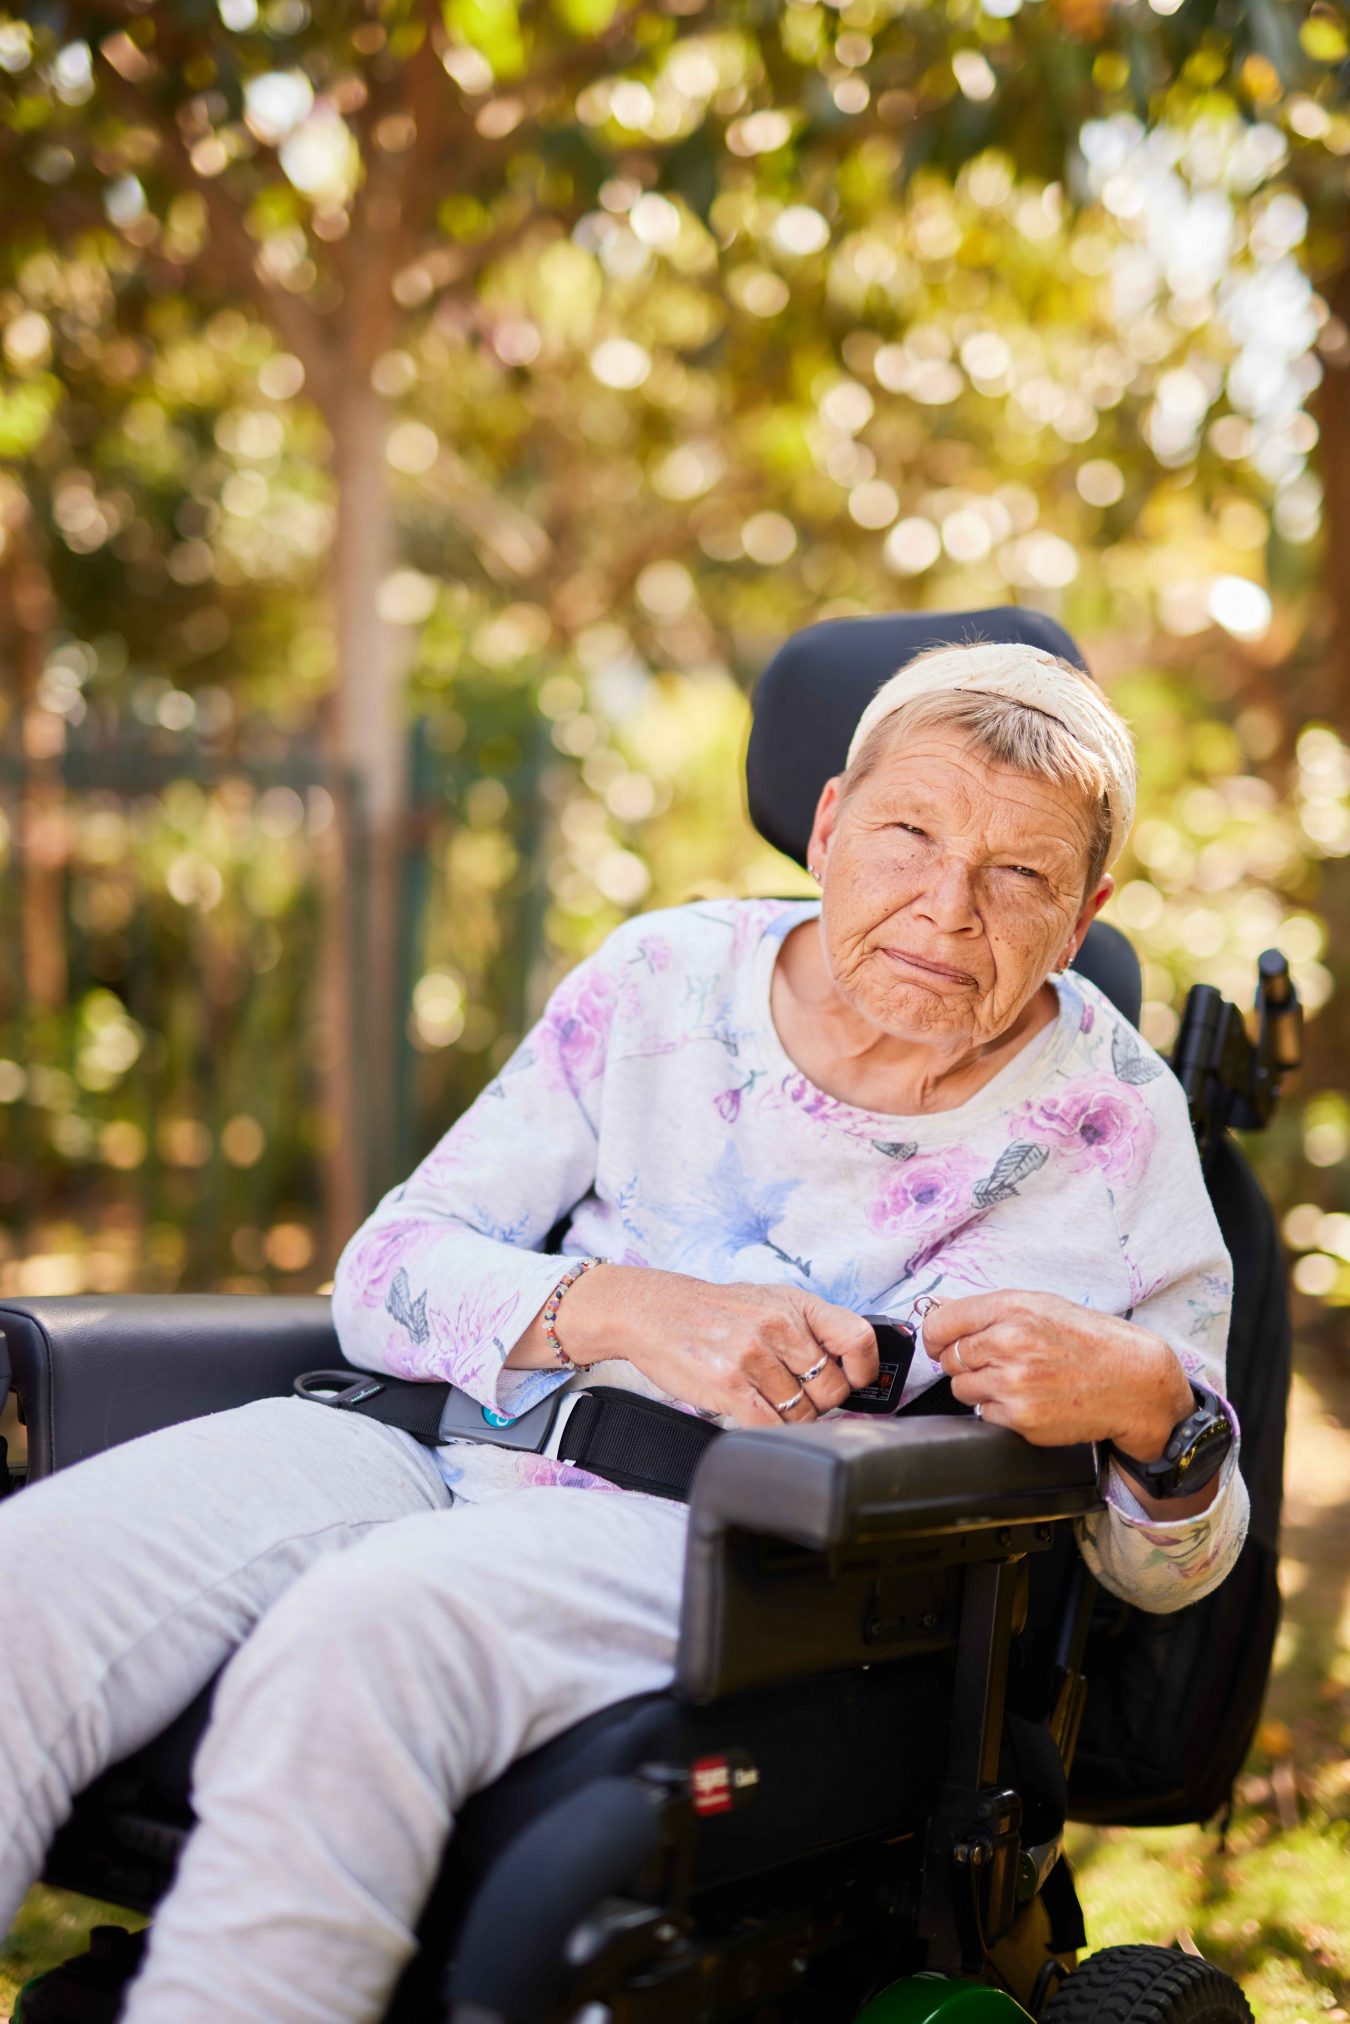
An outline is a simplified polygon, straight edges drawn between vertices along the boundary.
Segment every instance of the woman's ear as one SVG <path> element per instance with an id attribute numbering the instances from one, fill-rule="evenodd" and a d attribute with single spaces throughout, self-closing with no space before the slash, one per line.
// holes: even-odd
<path id="1" fill-rule="evenodd" d="M 1103 876 L 1094 892 L 1086 900 L 1075 922 L 1071 940 L 1062 967 L 1068 968 L 1080 950 L 1092 922 L 1115 890 L 1115 880 L 1108 874 Z"/>
<path id="2" fill-rule="evenodd" d="M 822 874 L 833 834 L 837 826 L 841 803 L 839 792 L 842 776 L 834 776 L 826 782 L 819 798 L 806 853 L 806 862 L 813 876 Z"/>

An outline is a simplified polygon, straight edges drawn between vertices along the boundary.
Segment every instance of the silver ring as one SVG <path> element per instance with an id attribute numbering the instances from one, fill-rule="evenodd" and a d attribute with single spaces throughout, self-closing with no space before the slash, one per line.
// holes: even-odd
<path id="1" fill-rule="evenodd" d="M 804 1372 L 799 1374 L 801 1384 L 804 1387 L 817 1379 L 826 1368 L 831 1360 L 829 1354 L 824 1354 Z"/>
<path id="2" fill-rule="evenodd" d="M 967 1365 L 961 1351 L 961 1338 L 957 1338 L 952 1345 L 953 1353 L 962 1371 L 971 1374 L 970 1366 Z"/>
<path id="3" fill-rule="evenodd" d="M 975 1403 L 973 1410 L 973 1416 L 978 1420 L 982 1420 L 983 1414 L 983 1407 L 981 1403 Z"/>
<path id="4" fill-rule="evenodd" d="M 786 1402 L 775 1403 L 773 1409 L 781 1416 L 795 1408 L 805 1397 L 804 1387 L 800 1387 Z"/>

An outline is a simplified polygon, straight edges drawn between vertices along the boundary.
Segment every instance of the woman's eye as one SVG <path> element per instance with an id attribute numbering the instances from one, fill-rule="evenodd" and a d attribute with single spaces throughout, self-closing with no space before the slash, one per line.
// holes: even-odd
<path id="1" fill-rule="evenodd" d="M 903 822 L 896 822 L 893 826 L 916 837 L 922 838 L 927 835 L 921 828 L 915 825 Z"/>

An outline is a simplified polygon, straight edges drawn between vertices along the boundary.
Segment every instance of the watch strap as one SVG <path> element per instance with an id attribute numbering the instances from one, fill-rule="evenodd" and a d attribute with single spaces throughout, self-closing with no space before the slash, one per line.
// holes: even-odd
<path id="1" fill-rule="evenodd" d="M 1150 1495 L 1161 1498 L 1189 1495 L 1205 1487 L 1221 1469 L 1233 1443 L 1232 1424 L 1217 1393 L 1191 1380 L 1194 1408 L 1175 1425 L 1159 1458 L 1145 1462 L 1128 1454 L 1112 1442 L 1107 1449 L 1127 1475 Z"/>

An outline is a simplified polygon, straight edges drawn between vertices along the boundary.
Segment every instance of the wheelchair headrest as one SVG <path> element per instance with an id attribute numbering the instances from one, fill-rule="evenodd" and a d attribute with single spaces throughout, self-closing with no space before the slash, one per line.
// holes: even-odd
<path id="1" fill-rule="evenodd" d="M 1083 654 L 1067 630 L 1045 614 L 1005 605 L 978 611 L 947 613 L 902 613 L 830 620 L 796 634 L 778 650 L 756 686 L 746 764 L 749 811 L 757 830 L 768 842 L 803 866 L 817 803 L 826 780 L 842 770 L 851 737 L 864 708 L 884 681 L 928 647 L 982 642 L 1018 642 L 1037 646 L 1087 669 Z M 1137 1025 L 1142 992 L 1137 957 L 1119 931 L 1098 921 L 1090 930 L 1076 965 Z"/>
<path id="2" fill-rule="evenodd" d="M 1054 620 L 1037 612 L 1006 606 L 979 611 L 951 613 L 902 613 L 830 620 L 793 635 L 772 659 L 756 687 L 746 767 L 750 815 L 760 833 L 774 846 L 804 866 L 815 809 L 826 780 L 843 769 L 848 745 L 863 710 L 884 681 L 929 647 L 987 642 L 1018 642 L 1037 646 L 1086 668 L 1084 657 L 1070 634 Z"/>

